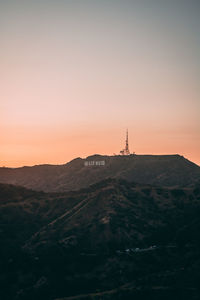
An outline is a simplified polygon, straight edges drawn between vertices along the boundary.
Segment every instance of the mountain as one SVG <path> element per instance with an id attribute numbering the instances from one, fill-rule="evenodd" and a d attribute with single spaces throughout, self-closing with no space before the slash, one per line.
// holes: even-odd
<path id="1" fill-rule="evenodd" d="M 199 203 L 195 193 L 199 189 L 167 189 L 145 185 L 130 183 L 124 180 L 118 179 L 106 179 L 91 186 L 90 188 L 79 191 L 79 202 L 69 209 L 60 211 L 60 215 L 37 232 L 26 243 L 25 248 L 33 250 L 42 248 L 43 249 L 60 244 L 67 248 L 72 242 L 74 250 L 79 249 L 89 251 L 93 250 L 98 251 L 103 248 L 106 251 L 112 249 L 119 249 L 125 247 L 147 246 L 149 242 L 154 243 L 162 243 L 162 239 L 169 239 L 168 242 L 172 242 L 177 229 L 178 223 L 181 227 L 185 225 L 185 219 L 189 213 L 189 208 L 194 206 L 198 208 Z M 174 206 L 176 214 L 173 214 Z M 179 218 L 177 223 L 177 213 Z M 160 232 L 158 234 L 158 227 Z"/>
<path id="2" fill-rule="evenodd" d="M 199 299 L 199 277 L 200 264 L 199 253 L 200 241 L 199 237 L 200 223 L 199 217 L 200 209 L 200 189 L 198 183 L 185 188 L 165 188 L 144 184 L 133 183 L 122 179 L 109 178 L 78 191 L 59 193 L 49 193 L 33 191 L 17 186 L 0 184 L 0 237 L 1 241 L 0 254 L 0 298 L 4 300 L 67 299 L 172 299 Z"/>
<path id="3" fill-rule="evenodd" d="M 13 168 L 0 168 L 0 182 L 13 184 L 40 191 L 51 192 L 62 192 L 84 188 L 90 185 L 107 178 L 119 178 L 144 184 L 150 184 L 164 186 L 178 186 L 182 187 L 189 186 L 200 179 L 200 167 L 181 156 L 177 155 L 141 155 L 119 156 L 110 156 L 95 155 L 87 157 L 86 159 L 77 158 L 64 165 L 39 165 L 31 167 Z M 102 162 L 106 165 L 95 165 Z M 89 163 L 92 165 L 86 166 L 84 163 Z"/>

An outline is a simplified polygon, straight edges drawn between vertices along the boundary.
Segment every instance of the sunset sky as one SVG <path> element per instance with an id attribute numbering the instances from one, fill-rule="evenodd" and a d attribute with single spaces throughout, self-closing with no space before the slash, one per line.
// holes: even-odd
<path id="1" fill-rule="evenodd" d="M 126 128 L 129 129 L 130 150 L 140 154 L 180 154 L 200 165 L 200 1 L 196 0 L 159 0 L 58 0 L 0 1 L 0 122 L 0 166 L 18 166 L 48 163 L 61 164 L 77 157 L 85 157 L 95 153 L 111 155 L 120 151 L 124 146 Z"/>

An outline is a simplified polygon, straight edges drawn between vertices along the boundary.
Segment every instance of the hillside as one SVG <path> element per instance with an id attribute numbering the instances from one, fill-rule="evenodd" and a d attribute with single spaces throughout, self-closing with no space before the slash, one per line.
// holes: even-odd
<path id="1" fill-rule="evenodd" d="M 107 179 L 91 186 L 92 187 L 80 191 L 79 197 L 80 201 L 70 209 L 60 211 L 61 215 L 50 222 L 31 237 L 25 247 L 32 250 L 63 244 L 66 249 L 72 241 L 74 250 L 79 249 L 90 251 L 104 248 L 104 251 L 125 247 L 148 246 L 148 243 L 163 243 L 162 239 L 168 239 L 167 242 L 172 242 L 179 226 L 185 226 L 185 219 L 190 212 L 190 207 L 198 207 L 199 201 L 195 193 L 199 189 L 167 189 L 144 185 L 130 183 L 120 179 Z"/>
<path id="2" fill-rule="evenodd" d="M 200 190 L 198 184 L 185 188 L 163 188 L 144 184 L 132 183 L 119 179 L 106 179 L 82 190 L 64 193 L 51 193 L 37 192 L 10 185 L 0 184 L 0 232 L 1 244 L 0 253 L 1 257 L 0 268 L 0 298 L 6 300 L 16 300 L 35 299 L 50 300 L 75 296 L 75 299 L 134 299 L 155 299 L 198 299 L 199 293 L 198 277 L 200 268 L 199 251 L 200 241 L 199 236 Z"/>
<path id="3" fill-rule="evenodd" d="M 40 191 L 51 192 L 63 192 L 83 188 L 102 180 L 106 178 L 119 178 L 144 184 L 150 184 L 164 186 L 178 186 L 183 187 L 188 186 L 199 180 L 200 180 L 200 167 L 181 156 L 177 155 L 141 155 L 119 156 L 108 156 L 95 155 L 87 157 L 86 159 L 77 158 L 64 165 L 40 165 L 31 167 L 13 168 L 0 168 L 0 182 L 23 186 L 29 188 Z M 105 160 L 105 165 L 96 166 L 96 165 L 85 166 L 85 162 L 100 162 Z"/>

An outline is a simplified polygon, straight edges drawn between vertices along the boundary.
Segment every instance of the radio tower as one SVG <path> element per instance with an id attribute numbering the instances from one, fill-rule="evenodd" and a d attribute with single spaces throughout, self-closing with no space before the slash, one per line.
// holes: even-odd
<path id="1" fill-rule="evenodd" d="M 126 131 L 126 137 L 125 148 L 122 150 L 120 152 L 121 155 L 130 155 L 129 147 L 128 140 L 128 128 Z"/>
<path id="2" fill-rule="evenodd" d="M 126 135 L 126 142 L 125 151 L 125 155 L 129 155 L 130 154 L 128 140 L 128 130 L 127 128 Z"/>

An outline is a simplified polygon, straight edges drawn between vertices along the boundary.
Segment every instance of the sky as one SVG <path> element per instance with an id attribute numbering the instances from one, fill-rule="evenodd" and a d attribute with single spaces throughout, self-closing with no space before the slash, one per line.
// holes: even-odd
<path id="1" fill-rule="evenodd" d="M 128 128 L 130 149 L 138 154 L 180 154 L 200 165 L 200 8 L 200 2 L 196 0 L 187 1 L 183 0 L 135 0 L 48 0 L 0 1 L 0 166 L 15 167 L 47 163 L 54 164 L 65 163 L 76 157 L 85 157 L 96 153 L 111 155 L 120 151 L 124 147 L 126 127 Z"/>

